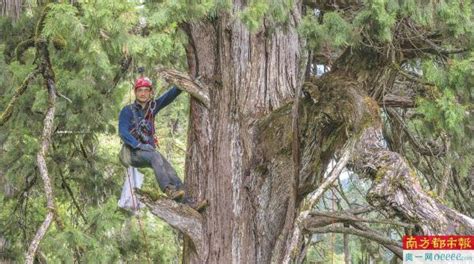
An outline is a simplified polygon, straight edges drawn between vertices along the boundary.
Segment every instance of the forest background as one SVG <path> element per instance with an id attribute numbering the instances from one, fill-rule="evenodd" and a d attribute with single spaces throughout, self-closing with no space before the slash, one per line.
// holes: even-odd
<path id="1" fill-rule="evenodd" d="M 232 1 L 223 0 L 191 2 L 179 0 L 161 1 L 51 1 L 15 0 L 1 2 L 0 33 L 0 110 L 2 114 L 0 124 L 0 262 L 24 262 L 26 253 L 39 227 L 49 212 L 40 169 L 36 157 L 41 148 L 45 114 L 49 110 L 48 80 L 54 80 L 57 97 L 50 145 L 46 160 L 55 202 L 54 220 L 41 242 L 36 255 L 38 263 L 182 263 L 183 235 L 145 209 L 138 218 L 118 209 L 117 204 L 124 178 L 124 169 L 117 157 L 120 147 L 117 131 L 117 117 L 121 108 L 133 101 L 132 85 L 140 65 L 146 68 L 145 74 L 153 79 L 158 95 L 171 86 L 158 72 L 157 68 L 173 68 L 185 73 L 189 70 L 186 48 L 190 39 L 181 26 L 205 18 L 211 20 L 232 8 Z M 386 142 L 392 150 L 403 154 L 413 168 L 425 192 L 435 200 L 471 218 L 474 212 L 472 203 L 474 177 L 473 152 L 474 41 L 473 6 L 471 1 L 335 1 L 251 0 L 235 16 L 255 35 L 269 21 L 284 28 L 291 6 L 297 3 L 305 8 L 298 30 L 308 53 L 306 76 L 316 79 L 336 66 L 336 60 L 348 47 L 362 45 L 380 47 L 400 44 L 399 22 L 405 20 L 427 39 L 416 55 L 405 60 L 395 83 L 404 89 L 396 95 L 393 106 L 388 98 L 381 111 Z M 322 232 L 315 231 L 306 235 L 299 259 L 306 263 L 397 263 L 397 257 L 379 241 L 365 237 L 336 231 Z M 180 177 L 184 178 L 191 96 L 184 92 L 172 105 L 160 112 L 156 121 L 160 150 L 176 169 Z M 372 205 L 366 198 L 374 180 L 362 177 L 346 169 L 311 210 L 321 215 Z M 369 210 L 363 214 L 367 227 L 396 242 L 407 232 L 417 232 L 416 222 L 395 218 L 379 210 Z M 144 169 L 146 187 L 158 188 L 151 170 Z"/>

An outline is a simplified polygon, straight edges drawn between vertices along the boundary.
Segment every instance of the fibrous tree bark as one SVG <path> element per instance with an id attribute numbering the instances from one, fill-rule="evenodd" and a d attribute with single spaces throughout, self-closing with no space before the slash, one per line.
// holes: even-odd
<path id="1" fill-rule="evenodd" d="M 392 65 L 398 61 L 367 48 L 348 48 L 335 63 L 329 73 L 304 85 L 304 74 L 306 69 L 305 42 L 299 37 L 296 29 L 301 19 L 302 1 L 294 1 L 286 24 L 277 26 L 265 18 L 258 32 L 252 32 L 237 18 L 237 13 L 244 8 L 246 1 L 235 0 L 231 11 L 214 17 L 184 24 L 183 28 L 189 39 L 187 50 L 190 71 L 188 75 L 167 72 L 167 81 L 179 83 L 184 80 L 191 83 L 199 75 L 201 81 L 192 87 L 203 87 L 209 100 L 192 99 L 189 123 L 185 181 L 189 194 L 198 199 L 208 199 L 210 206 L 198 217 L 193 217 L 171 204 L 160 209 L 150 204 L 153 212 L 186 234 L 183 263 L 291 263 L 298 255 L 291 254 L 294 225 L 304 198 L 318 187 L 331 159 L 338 159 L 345 154 L 340 151 L 349 139 L 356 141 L 351 160 L 347 161 L 351 168 L 374 182 L 367 199 L 373 206 L 416 225 L 418 230 L 426 234 L 474 232 L 474 220 L 457 213 L 425 194 L 409 164 L 398 154 L 391 151 L 384 145 L 379 108 L 388 100 L 384 93 L 392 87 L 398 72 Z M 295 117 L 293 109 L 298 87 L 304 86 L 305 95 L 297 107 L 297 126 L 292 125 Z M 361 230 L 348 230 L 329 226 L 319 232 L 349 232 L 361 236 Z M 199 232 L 190 232 L 178 217 L 197 223 Z M 395 252 L 401 253 L 397 243 L 377 237 Z M 402 99 L 402 105 L 413 107 L 412 102 Z M 296 139 L 299 144 L 297 149 L 293 146 Z M 292 130 L 298 126 L 297 134 Z"/>
<path id="2" fill-rule="evenodd" d="M 2 0 L 0 3 L 1 16 L 6 16 L 12 18 L 13 20 L 17 20 L 20 16 L 23 8 L 22 6 L 23 4 L 23 0 Z"/>

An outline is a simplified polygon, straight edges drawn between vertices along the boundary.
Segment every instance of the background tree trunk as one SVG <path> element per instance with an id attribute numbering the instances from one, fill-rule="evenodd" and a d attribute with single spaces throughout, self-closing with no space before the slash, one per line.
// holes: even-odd
<path id="1" fill-rule="evenodd" d="M 1 16 L 4 16 L 12 18 L 15 22 L 20 16 L 21 12 L 23 8 L 23 0 L 1 0 L 0 2 Z"/>
<path id="2" fill-rule="evenodd" d="M 351 264 L 351 253 L 349 245 L 350 239 L 349 235 L 347 234 L 343 234 L 343 238 L 344 252 L 344 260 L 345 264 Z"/>

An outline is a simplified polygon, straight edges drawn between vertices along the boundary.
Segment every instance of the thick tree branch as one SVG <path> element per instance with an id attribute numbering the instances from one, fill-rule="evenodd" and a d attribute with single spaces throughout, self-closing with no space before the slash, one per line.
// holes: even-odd
<path id="1" fill-rule="evenodd" d="M 140 201 L 147 205 L 151 212 L 190 238 L 194 245 L 197 253 L 202 260 L 206 259 L 203 254 L 207 254 L 205 239 L 203 228 L 203 218 L 198 212 L 183 204 L 178 203 L 169 199 L 159 198 L 155 200 L 144 194 L 143 192 L 137 191 L 136 195 Z"/>
<path id="2" fill-rule="evenodd" d="M 466 234 L 474 233 L 474 220 L 447 207 L 428 195 L 421 186 L 417 178 L 416 171 L 409 166 L 408 162 L 398 154 L 389 150 L 382 134 L 379 106 L 374 100 L 365 94 L 365 83 L 352 82 L 350 78 L 346 79 L 347 71 L 336 71 L 321 78 L 324 83 L 318 86 L 321 98 L 318 102 L 324 110 L 330 117 L 334 126 L 341 123 L 346 125 L 346 130 L 359 135 L 360 140 L 356 145 L 351 165 L 354 171 L 363 176 L 370 178 L 373 184 L 366 198 L 371 205 L 388 213 L 392 216 L 397 216 L 404 222 L 413 223 L 417 227 L 416 231 L 426 234 L 445 234 L 449 233 Z M 360 60 L 362 55 L 358 54 L 353 57 L 345 58 L 343 66 L 354 68 L 354 65 L 359 65 L 355 60 Z M 341 98 L 336 98 L 332 93 L 337 93 Z M 385 78 L 380 78 L 385 82 Z"/>
<path id="3" fill-rule="evenodd" d="M 310 212 L 310 216 L 315 219 L 311 221 L 316 222 L 322 223 L 318 226 L 323 226 L 331 224 L 335 221 L 343 223 L 363 222 L 368 223 L 384 224 L 389 225 L 394 225 L 403 227 L 408 228 L 413 228 L 413 225 L 397 221 L 385 220 L 364 219 L 344 212 L 337 212 L 332 214 L 323 212 Z"/>
<path id="4" fill-rule="evenodd" d="M 188 74 L 184 73 L 171 69 L 157 68 L 157 73 L 163 77 L 167 82 L 177 85 L 179 89 L 183 90 L 187 92 L 192 96 L 202 103 L 208 108 L 210 104 L 209 93 L 207 88 L 197 80 L 193 80 Z"/>
<path id="5" fill-rule="evenodd" d="M 383 138 L 382 132 L 379 126 L 366 128 L 362 134 L 361 141 L 356 145 L 357 150 L 354 159 L 354 169 L 362 176 L 370 177 L 373 181 L 373 184 L 366 199 L 374 206 L 386 211 L 392 215 L 401 217 L 402 219 L 415 224 L 420 228 L 423 234 L 474 234 L 474 219 L 459 213 L 447 207 L 426 194 L 417 179 L 415 172 L 399 154 L 388 150 Z"/>
<path id="6" fill-rule="evenodd" d="M 0 126 L 2 126 L 8 121 L 11 116 L 13 112 L 13 109 L 15 105 L 20 97 L 26 90 L 29 84 L 40 72 L 38 69 L 30 73 L 16 90 L 14 95 L 3 112 L 1 113 L 0 120 Z"/>

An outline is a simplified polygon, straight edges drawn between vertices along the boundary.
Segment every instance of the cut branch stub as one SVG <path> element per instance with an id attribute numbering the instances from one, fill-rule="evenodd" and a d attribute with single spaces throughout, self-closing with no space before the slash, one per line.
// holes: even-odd
<path id="1" fill-rule="evenodd" d="M 378 102 L 379 105 L 383 107 L 396 107 L 407 108 L 411 108 L 415 107 L 415 99 L 409 96 L 405 96 L 393 94 L 388 94 L 384 95 L 383 99 Z"/>
<path id="2" fill-rule="evenodd" d="M 162 77 L 168 82 L 177 85 L 179 89 L 183 90 L 187 92 L 192 96 L 202 103 L 209 109 L 210 102 L 208 89 L 202 84 L 197 81 L 192 79 L 188 74 L 171 69 L 157 68 L 157 73 Z"/>
<path id="3" fill-rule="evenodd" d="M 202 216 L 196 211 L 192 209 L 187 205 L 181 204 L 169 199 L 161 198 L 154 200 L 147 196 L 137 192 L 136 195 L 140 201 L 147 205 L 151 212 L 173 227 L 179 230 L 191 239 L 194 244 L 197 254 L 203 254 L 207 252 L 206 248 L 206 243 L 204 243 L 203 222 Z M 205 259 L 205 256 L 199 255 L 200 259 Z"/>

